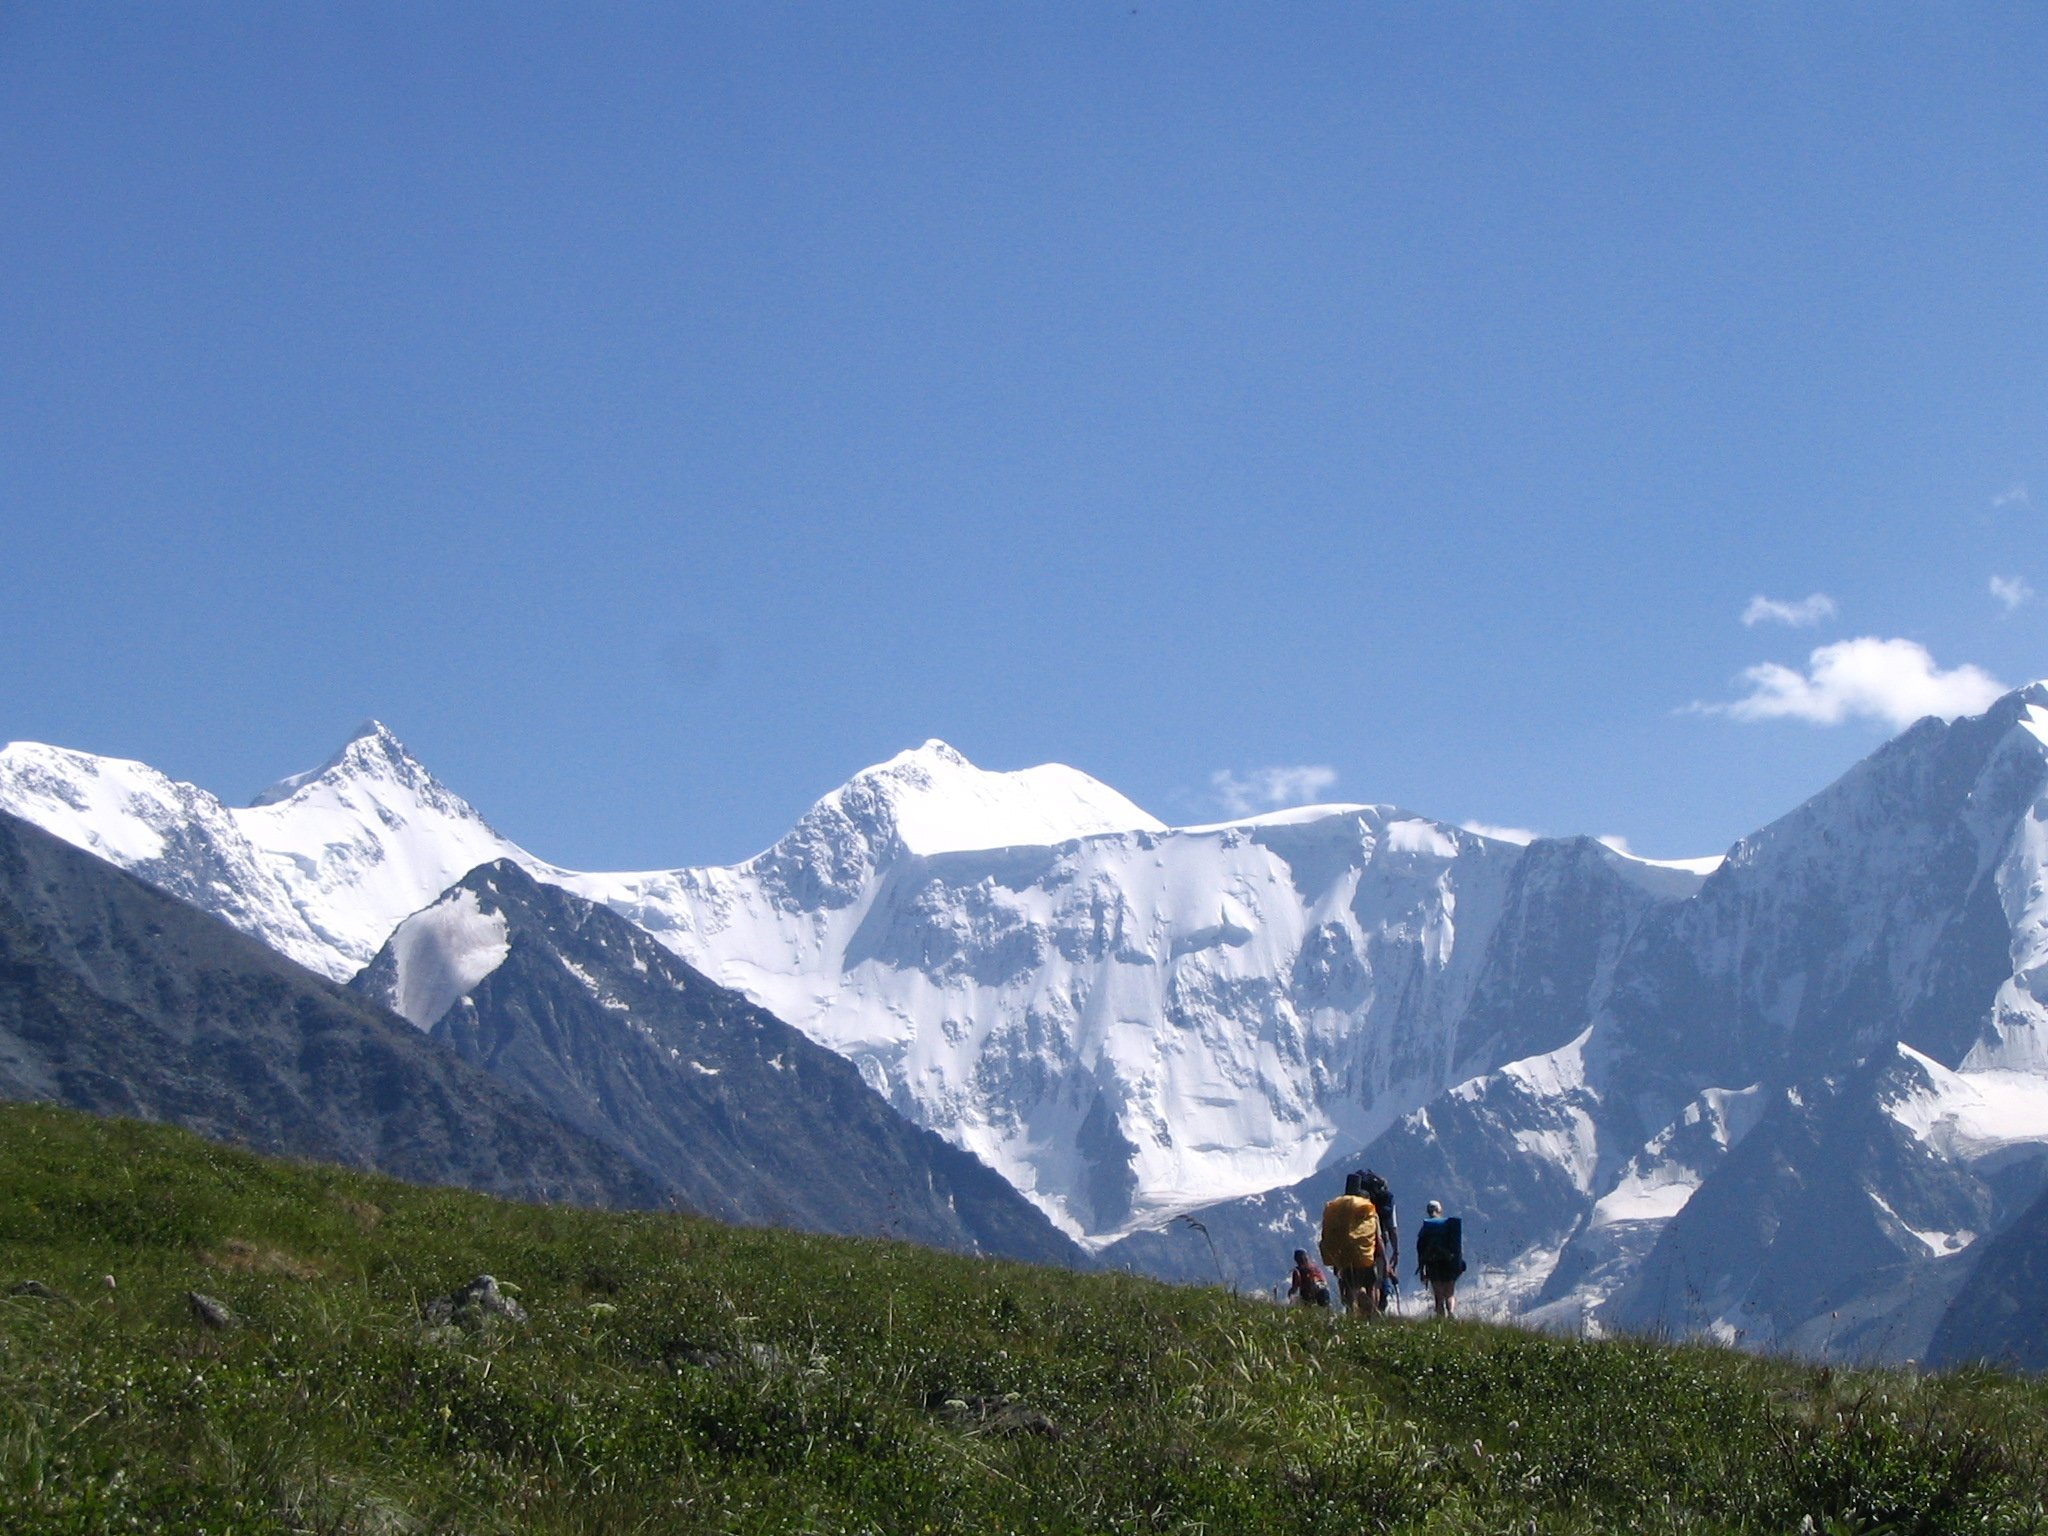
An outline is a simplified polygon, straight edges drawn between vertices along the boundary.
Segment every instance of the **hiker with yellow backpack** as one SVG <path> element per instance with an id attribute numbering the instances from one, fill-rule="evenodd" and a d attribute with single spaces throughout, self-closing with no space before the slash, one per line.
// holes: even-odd
<path id="1" fill-rule="evenodd" d="M 1347 1312 L 1369 1319 L 1380 1315 L 1379 1261 L 1381 1246 L 1379 1215 L 1374 1201 L 1364 1192 L 1364 1174 L 1355 1172 L 1346 1176 L 1345 1193 L 1327 1203 L 1322 1214 L 1321 1258 L 1336 1274 L 1342 1305 Z"/>

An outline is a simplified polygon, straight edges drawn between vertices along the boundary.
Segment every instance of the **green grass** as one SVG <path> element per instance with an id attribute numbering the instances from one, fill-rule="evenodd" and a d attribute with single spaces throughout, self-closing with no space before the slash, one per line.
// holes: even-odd
<path id="1" fill-rule="evenodd" d="M 1330 1532 L 1800 1531 L 2006 1532 L 2048 1529 L 2048 1399 L 2036 1385 L 1991 1374 L 1834 1373 L 1704 1348 L 1550 1339 L 1476 1324 L 1343 1325 L 1219 1293 L 946 1256 L 898 1245 L 726 1228 L 687 1218 L 524 1207 L 227 1151 L 178 1132 L 34 1107 L 0 1106 L 0 1290 L 32 1277 L 73 1299 L 0 1298 L 0 1531 L 625 1532 L 1051 1531 Z M 514 1286 L 532 1321 L 474 1331 L 424 1329 L 419 1306 L 482 1271 Z M 182 1297 L 191 1288 L 221 1298 L 243 1321 L 225 1334 L 201 1329 Z"/>

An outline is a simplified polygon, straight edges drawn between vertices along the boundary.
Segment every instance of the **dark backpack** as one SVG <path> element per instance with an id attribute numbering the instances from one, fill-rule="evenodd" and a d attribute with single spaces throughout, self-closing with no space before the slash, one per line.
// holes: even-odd
<path id="1" fill-rule="evenodd" d="M 1418 1235 L 1416 1253 L 1418 1274 L 1426 1279 L 1449 1280 L 1465 1273 L 1466 1265 L 1462 1257 L 1462 1218 L 1449 1217 L 1426 1223 Z"/>
<path id="2" fill-rule="evenodd" d="M 1384 1178 L 1375 1172 L 1367 1171 L 1362 1180 L 1362 1192 L 1375 1204 L 1382 1228 L 1390 1235 L 1397 1231 L 1395 1216 L 1395 1203 L 1390 1188 Z"/>

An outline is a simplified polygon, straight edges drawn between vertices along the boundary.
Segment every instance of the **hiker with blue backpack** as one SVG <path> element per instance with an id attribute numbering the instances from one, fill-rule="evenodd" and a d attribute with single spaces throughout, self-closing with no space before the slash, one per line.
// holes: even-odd
<path id="1" fill-rule="evenodd" d="M 1455 1290 L 1457 1281 L 1466 1268 L 1462 1255 L 1461 1218 L 1444 1216 L 1441 1201 L 1431 1200 L 1426 1205 L 1426 1219 L 1417 1232 L 1415 1243 L 1418 1277 L 1429 1285 L 1436 1317 L 1452 1317 L 1455 1312 Z"/>

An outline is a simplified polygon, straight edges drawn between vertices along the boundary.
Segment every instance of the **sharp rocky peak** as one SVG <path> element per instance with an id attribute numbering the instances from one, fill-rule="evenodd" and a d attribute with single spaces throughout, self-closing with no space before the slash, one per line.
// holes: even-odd
<path id="1" fill-rule="evenodd" d="M 449 896 L 466 891 L 493 909 L 519 915 L 544 914 L 547 908 L 565 905 L 580 910 L 596 905 L 563 887 L 539 881 L 515 859 L 500 858 L 475 866 L 450 888 Z"/>
<path id="2" fill-rule="evenodd" d="M 411 754 L 397 736 L 380 721 L 371 718 L 358 727 L 332 756 L 316 769 L 283 778 L 250 801 L 253 808 L 285 802 L 309 787 L 325 782 L 379 780 L 423 791 L 439 787 L 430 772 Z"/>

